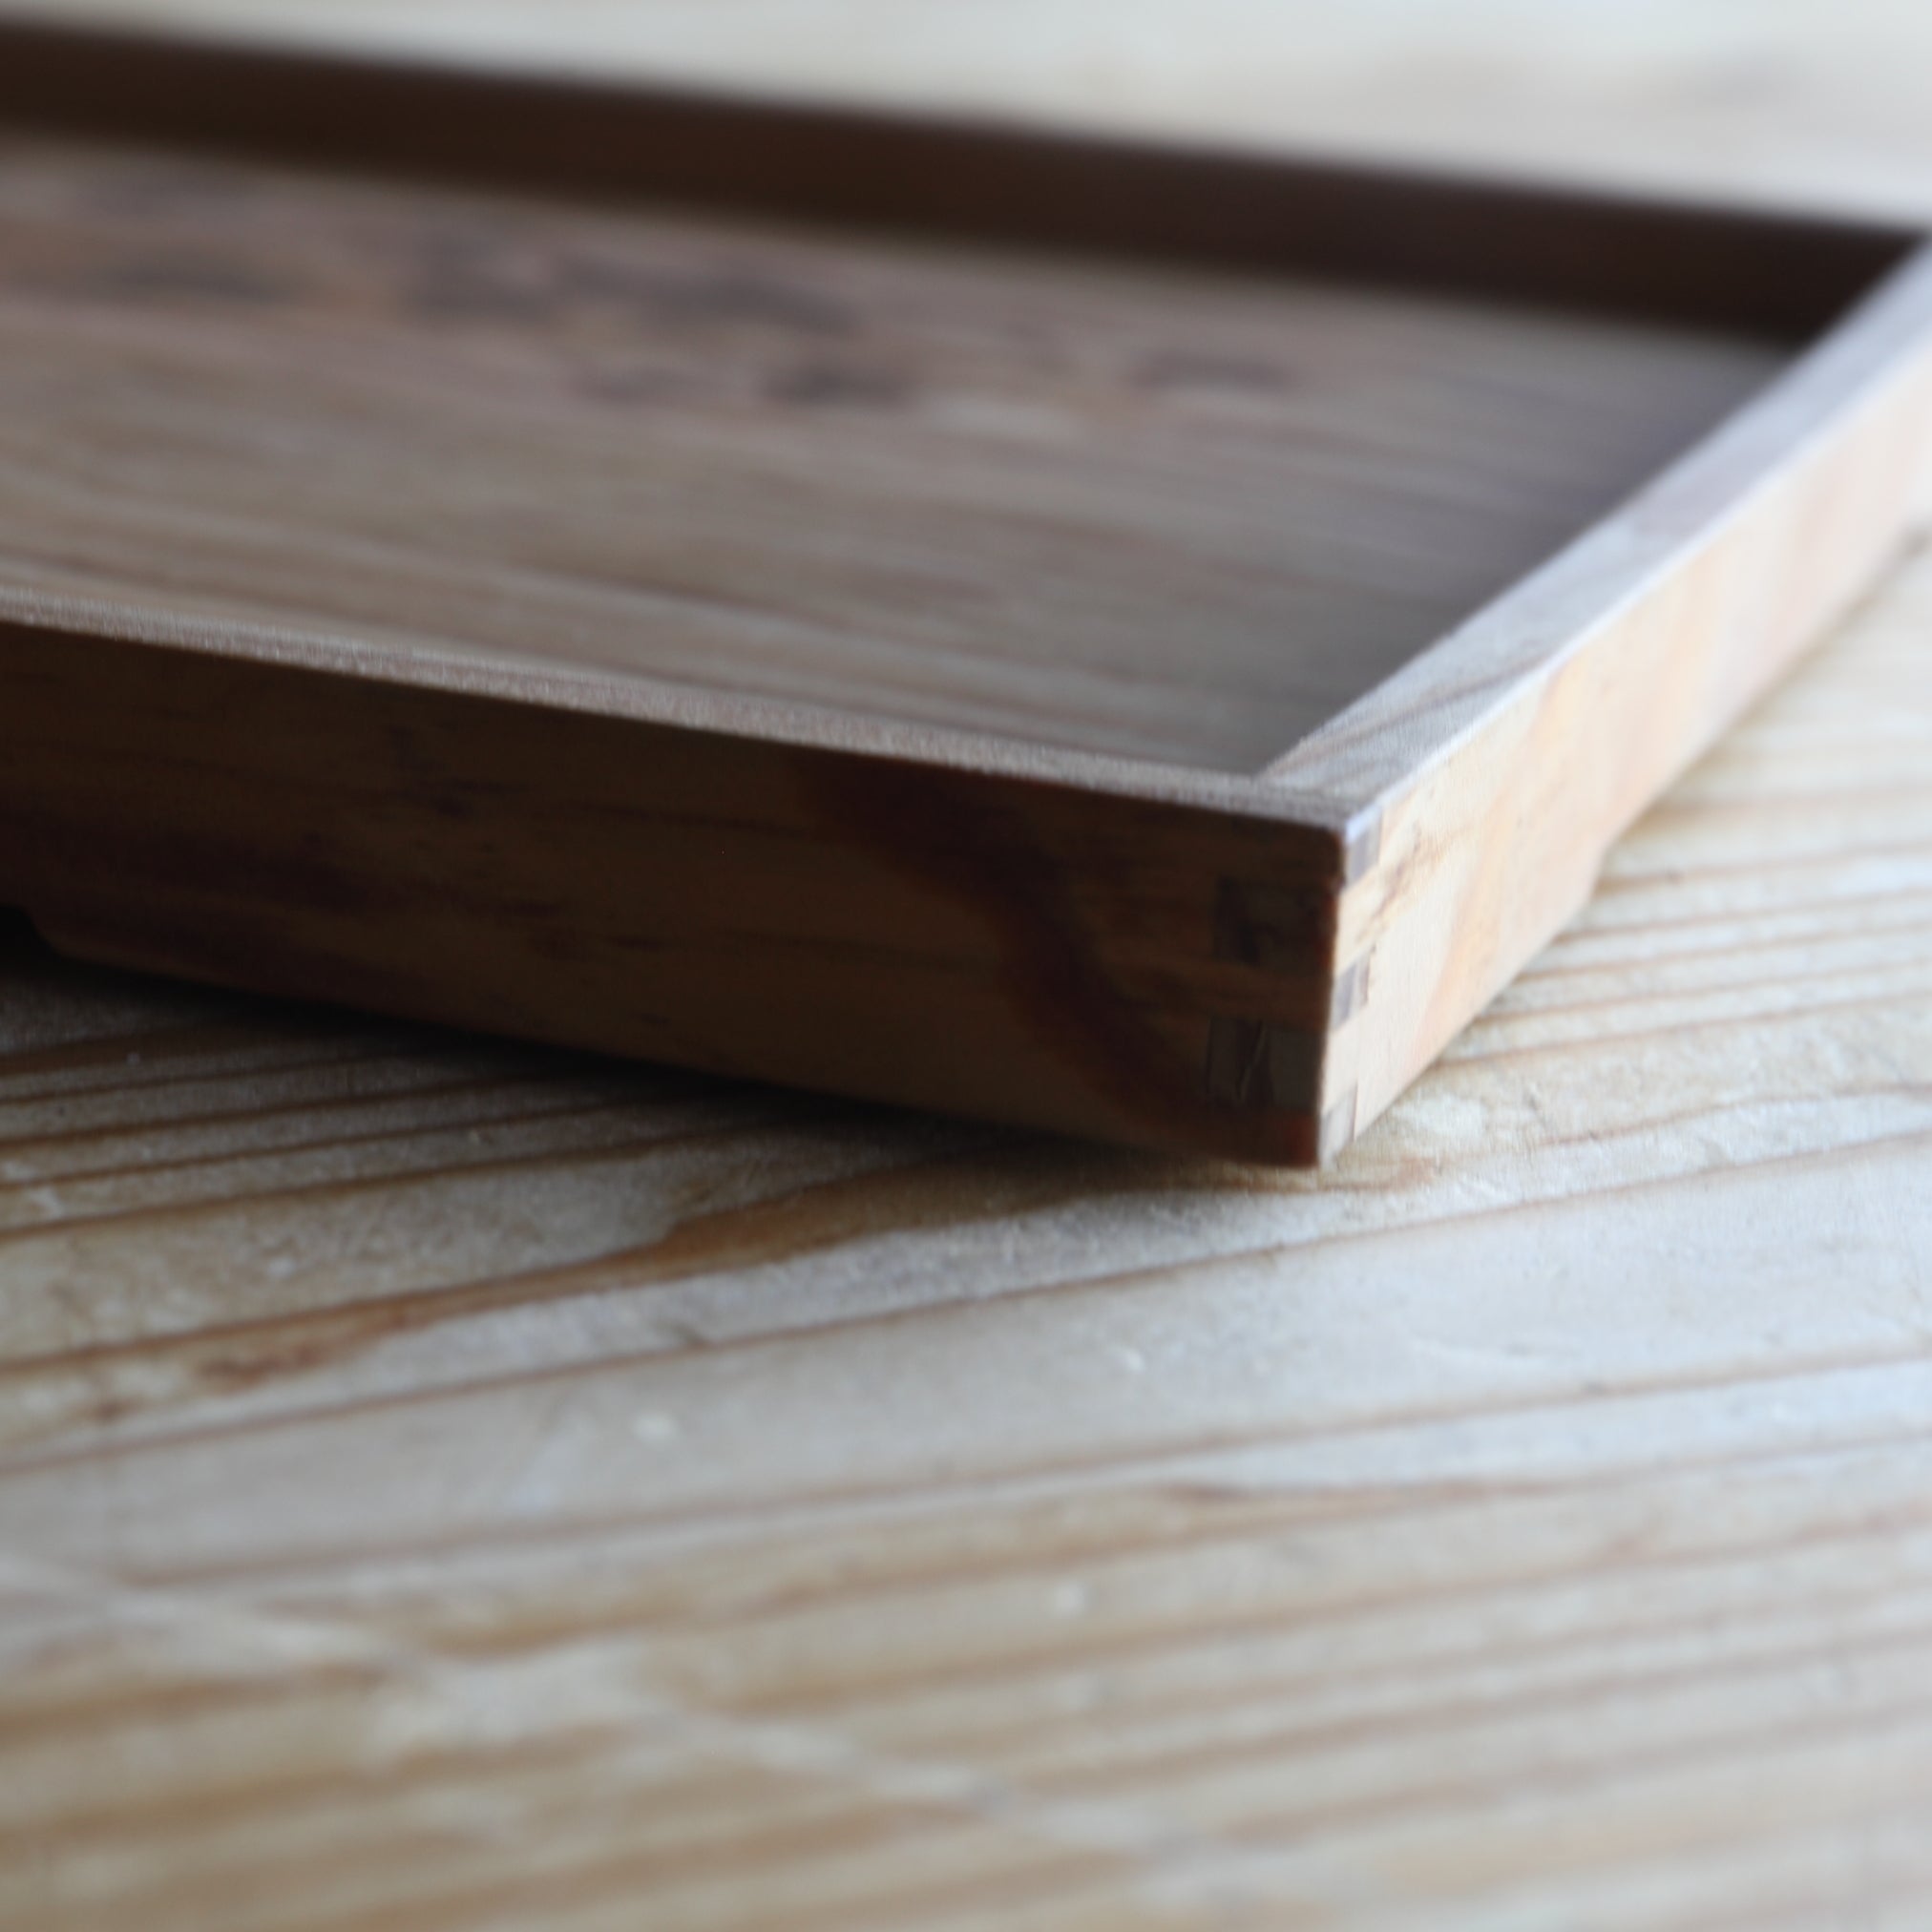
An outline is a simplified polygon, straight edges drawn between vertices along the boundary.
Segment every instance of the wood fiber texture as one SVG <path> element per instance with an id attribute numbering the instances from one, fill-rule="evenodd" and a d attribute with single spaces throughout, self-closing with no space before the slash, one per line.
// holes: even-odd
<path id="1" fill-rule="evenodd" d="M 1922 555 L 1617 845 L 1590 906 L 1324 1179 L 1172 1163 L 178 988 L 57 962 L 16 927 L 0 949 L 0 1922 L 39 1932 L 374 1932 L 377 1927 L 715 1928 L 1376 1926 L 1919 1927 L 1932 1910 L 1924 1810 L 1932 1781 L 1932 564 Z M 1873 174 L 1869 121 L 1817 94 L 1810 60 L 1896 90 L 1910 18 L 1876 6 L 1784 9 L 1752 69 L 1822 152 Z M 1603 171 L 1645 169 L 1652 133 L 1742 35 L 1732 10 L 1692 4 L 1660 48 L 1626 10 L 1592 15 L 1592 46 L 1630 56 L 1595 121 Z M 1325 11 L 1244 13 L 1253 52 L 1169 105 L 1210 129 Z M 1128 24 L 1182 17 L 1149 6 L 1093 11 L 1056 71 L 1069 98 L 1139 57 Z M 854 10 L 763 7 L 766 62 L 809 68 Z M 1429 94 L 1446 145 L 1495 140 L 1493 81 Z M 470 16 L 530 36 L 617 18 L 589 6 Z M 1924 119 L 1881 179 L 1932 214 Z M 843 43 L 864 73 L 915 65 L 917 30 Z M 1408 99 L 1394 61 L 1357 72 L 1355 99 Z M 664 8 L 655 32 L 705 40 L 697 10 Z"/>
<path id="2" fill-rule="evenodd" d="M 712 219 L 566 211 L 539 200 L 346 182 L 242 163 L 13 138 L 0 148 L 0 512 L 9 586 L 30 594 L 344 637 L 382 650 L 550 659 L 598 673 L 641 672 L 759 696 L 1240 773 L 1256 772 L 1607 511 L 1759 387 L 1785 360 L 1776 344 L 1677 327 L 1257 276 L 1055 262 L 978 248 L 856 241 Z"/>

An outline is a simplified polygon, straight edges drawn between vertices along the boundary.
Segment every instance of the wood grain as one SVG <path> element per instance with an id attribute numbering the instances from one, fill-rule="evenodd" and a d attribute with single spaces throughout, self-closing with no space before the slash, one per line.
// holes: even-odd
<path id="1" fill-rule="evenodd" d="M 1 892 L 79 956 L 1175 1150 L 1308 1164 L 1343 1147 L 1577 906 L 1609 840 L 1882 566 L 1932 470 L 1932 252 L 1912 233 L 854 115 L 0 25 L 0 440 Z"/>
<path id="2" fill-rule="evenodd" d="M 15 931 L 0 957 L 0 1919 L 48 1928 L 914 1926 L 1919 1927 L 1930 1909 L 1926 1447 L 1932 1240 L 1932 570 L 1922 556 L 1617 846 L 1588 910 L 1323 1181 L 1168 1163 L 175 988 L 61 964 Z M 1700 68 L 1760 31 L 1691 4 L 1600 139 L 1636 168 Z M 1842 6 L 1780 12 L 1766 64 L 1808 23 L 1819 67 L 1917 98 L 1897 45 L 1914 20 Z M 1300 9 L 1260 22 L 1242 85 L 1262 101 Z M 1594 46 L 1648 48 L 1649 15 L 1592 14 Z M 766 57 L 807 59 L 832 17 L 817 0 Z M 1402 99 L 1396 61 L 1360 76 L 1355 98 Z M 1845 168 L 1875 150 L 1865 116 L 1841 114 Z"/>
<path id="3" fill-rule="evenodd" d="M 1932 569 L 1922 563 L 1622 846 L 1592 909 L 1326 1183 L 1186 1167 L 263 1007 L 61 968 L 20 940 L 8 952 L 4 1101 L 6 1809 L 9 1922 L 38 1926 L 550 1923 L 689 1925 L 1543 1922 L 1818 1922 L 1861 1899 L 1923 1902 L 1917 1833 L 1932 1737 L 1915 1697 L 1932 1634 L 1920 1606 L 1932 1116 Z"/>
<path id="4" fill-rule="evenodd" d="M 1285 783 L 1331 783 L 1357 801 L 1357 831 L 1373 851 L 1339 904 L 1337 959 L 1354 988 L 1326 1056 L 1320 1116 L 1362 1125 L 1375 1117 L 1587 897 L 1610 839 L 1864 590 L 1932 498 L 1932 255 L 1900 275 L 1807 374 L 1838 421 L 1835 437 L 1788 432 L 1808 414 L 1796 383 L 1768 397 L 1539 576 L 1469 624 L 1451 650 L 1426 654 L 1273 768 Z M 1633 587 L 1606 612 L 1605 580 Z"/>
<path id="5" fill-rule="evenodd" d="M 1234 773 L 1259 770 L 1575 536 L 1761 387 L 1787 358 L 1776 344 L 1719 333 L 1308 283 L 1053 262 L 665 216 L 563 212 L 537 200 L 421 191 L 16 137 L 0 151 L 0 560 L 12 598 L 159 612 L 186 629 L 212 617 L 357 641 L 375 651 L 546 661 Z"/>
<path id="6" fill-rule="evenodd" d="M 1315 1155 L 1315 1079 L 1332 993 L 1320 957 L 1343 855 L 1334 832 L 1274 817 L 683 730 L 673 724 L 20 626 L 0 628 L 9 703 L 0 729 L 0 873 L 42 932 L 70 954 L 532 1038 L 1124 1140 L 1305 1164 Z M 1205 1082 L 1231 1011 L 1279 1029 L 1281 1072 L 1258 1098 Z M 1278 929 L 1316 956 L 1305 963 L 1242 941 Z"/>

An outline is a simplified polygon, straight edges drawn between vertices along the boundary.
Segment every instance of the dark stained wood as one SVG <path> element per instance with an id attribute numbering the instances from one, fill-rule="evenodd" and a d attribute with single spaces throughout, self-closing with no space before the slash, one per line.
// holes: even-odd
<path id="1" fill-rule="evenodd" d="M 1162 1147 L 1306 1165 L 1343 1147 L 1576 908 L 1614 833 L 1865 583 L 1922 508 L 1932 423 L 1932 271 L 1900 234 L 1081 141 L 20 28 L 0 36 L 0 890 L 63 948 L 94 958 Z"/>
<path id="2" fill-rule="evenodd" d="M 1087 264 L 631 211 L 619 215 L 17 137 L 0 146 L 0 527 L 9 586 L 52 598 L 113 599 L 202 627 L 229 619 L 365 642 L 374 661 L 434 653 L 681 684 L 1240 775 L 1260 770 L 1564 544 L 1773 376 L 1788 358 L 1745 338 L 1309 282 Z"/>
<path id="3" fill-rule="evenodd" d="M 0 878 L 51 939 L 85 956 L 707 1068 L 1139 1141 L 1279 1161 L 1311 1160 L 1341 850 L 1334 834 L 1232 814 L 702 733 L 452 691 L 427 690 L 18 627 L 0 628 Z M 1218 1015 L 1251 1016 L 1304 1040 L 1298 1083 L 1208 1077 Z M 1286 957 L 1228 943 L 1228 893 L 1307 909 Z"/>

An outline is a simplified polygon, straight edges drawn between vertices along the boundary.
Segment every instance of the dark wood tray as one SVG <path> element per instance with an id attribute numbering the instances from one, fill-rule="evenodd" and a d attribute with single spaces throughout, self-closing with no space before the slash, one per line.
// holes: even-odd
<path id="1" fill-rule="evenodd" d="M 1189 1150 L 1311 1164 L 1359 1132 L 1582 901 L 1610 839 L 1868 580 L 1932 498 L 1932 266 L 1913 234 L 1290 161 L 11 25 L 0 27 L 0 893 L 76 955 L 745 1074 Z"/>

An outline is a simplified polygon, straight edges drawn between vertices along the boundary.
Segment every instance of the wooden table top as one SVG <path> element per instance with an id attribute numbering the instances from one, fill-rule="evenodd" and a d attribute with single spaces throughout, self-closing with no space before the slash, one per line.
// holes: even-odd
<path id="1" fill-rule="evenodd" d="M 1922 555 L 1623 842 L 1589 910 L 1329 1177 L 1197 1167 L 73 969 L 0 927 L 0 1922 L 18 1928 L 731 1928 L 1923 1926 L 1932 1906 L 1932 556 Z M 884 1 L 523 5 L 415 13 L 414 34 L 783 81 L 1477 158 L 1932 215 L 1932 17 L 1913 2 L 1528 10 L 1209 0 L 1001 0 L 958 20 Z M 316 22 L 286 0 L 122 0 L 118 11 Z M 305 2 L 329 32 L 392 33 L 394 9 Z"/>

